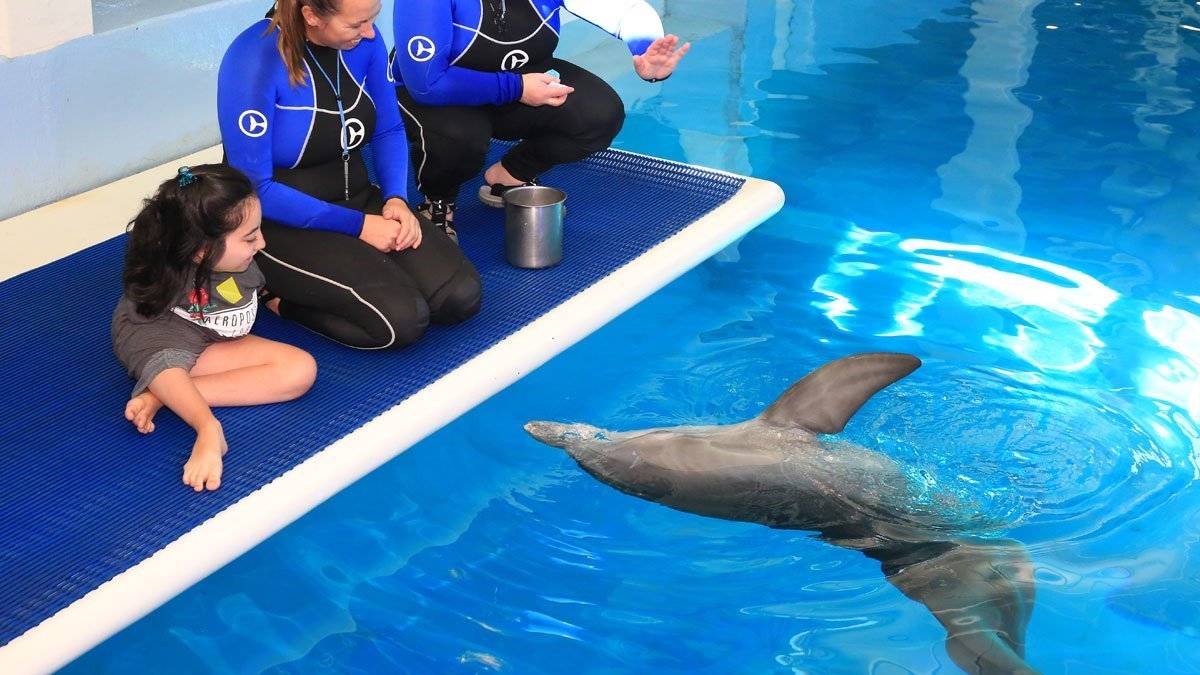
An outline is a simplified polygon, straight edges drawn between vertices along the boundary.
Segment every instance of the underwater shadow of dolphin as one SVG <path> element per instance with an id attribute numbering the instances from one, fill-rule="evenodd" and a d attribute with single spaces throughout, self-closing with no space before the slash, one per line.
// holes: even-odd
<path id="1" fill-rule="evenodd" d="M 662 428 L 615 433 L 582 424 L 531 422 L 524 427 L 538 441 L 564 449 L 593 477 L 623 492 L 685 512 L 783 529 L 813 530 L 826 542 L 861 552 L 880 562 L 888 581 L 908 597 L 925 605 L 947 631 L 946 650 L 956 664 L 970 673 L 1035 673 L 1025 660 L 1025 636 L 1034 603 L 1033 569 L 1026 547 L 1015 540 L 978 538 L 953 532 L 954 525 L 926 514 L 905 513 L 897 508 L 913 502 L 915 487 L 895 462 L 881 454 L 849 444 L 824 445 L 817 434 L 838 434 L 862 405 L 877 392 L 914 371 L 922 364 L 916 356 L 876 352 L 850 356 L 828 363 L 791 386 L 756 419 L 726 426 Z"/>

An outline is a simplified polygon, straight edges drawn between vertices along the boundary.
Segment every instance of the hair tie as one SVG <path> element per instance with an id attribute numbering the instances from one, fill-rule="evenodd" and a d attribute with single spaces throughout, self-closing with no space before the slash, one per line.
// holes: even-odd
<path id="1" fill-rule="evenodd" d="M 190 172 L 190 166 L 183 166 L 178 169 L 178 181 L 180 188 L 185 188 L 198 180 L 196 176 Z"/>

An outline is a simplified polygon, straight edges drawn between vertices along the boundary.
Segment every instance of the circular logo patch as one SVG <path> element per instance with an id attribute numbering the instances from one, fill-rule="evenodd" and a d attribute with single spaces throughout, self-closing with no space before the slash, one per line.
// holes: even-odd
<path id="1" fill-rule="evenodd" d="M 266 133 L 268 125 L 266 117 L 264 114 L 256 110 L 251 109 L 245 111 L 240 115 L 238 123 L 240 130 L 247 136 L 253 138 L 257 138 L 262 136 Z"/>
<path id="2" fill-rule="evenodd" d="M 530 58 L 528 54 L 522 50 L 517 49 L 511 51 L 504 56 L 501 62 L 501 70 L 507 71 L 514 70 L 523 66 L 529 62 Z"/>
<path id="3" fill-rule="evenodd" d="M 343 129 L 343 139 L 344 147 L 349 150 L 357 147 L 362 144 L 365 138 L 365 129 L 363 124 L 358 118 L 348 118 Z"/>
<path id="4" fill-rule="evenodd" d="M 430 60 L 435 55 L 435 47 L 433 41 L 424 36 L 418 35 L 410 39 L 408 43 L 408 52 L 413 61 L 422 62 Z"/>

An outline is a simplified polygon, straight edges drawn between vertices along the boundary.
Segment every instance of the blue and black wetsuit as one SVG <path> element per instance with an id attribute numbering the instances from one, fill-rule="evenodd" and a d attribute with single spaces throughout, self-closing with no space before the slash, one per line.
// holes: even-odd
<path id="1" fill-rule="evenodd" d="M 307 80 L 293 88 L 268 19 L 252 25 L 235 39 L 224 56 L 218 77 L 218 116 L 228 163 L 246 173 L 255 185 L 262 204 L 266 248 L 257 256 L 271 292 L 281 298 L 281 315 L 344 344 L 362 348 L 403 347 L 419 338 L 430 320 L 451 323 L 473 316 L 480 305 L 479 275 L 449 238 L 423 220 L 421 247 L 384 254 L 358 238 L 367 212 L 379 216 L 386 198 L 406 198 L 408 160 L 403 123 L 393 102 L 394 88 L 387 71 L 387 52 L 379 35 L 345 51 L 308 44 L 304 58 Z M 361 150 L 370 141 L 382 189 L 370 184 Z M 335 87 L 339 87 L 346 123 L 339 112 Z M 343 144 L 349 151 L 349 161 L 343 162 Z"/>
<path id="2" fill-rule="evenodd" d="M 421 191 L 429 198 L 454 202 L 461 184 L 475 175 L 482 167 L 491 137 L 522 141 L 504 156 L 501 164 L 515 177 L 528 182 L 556 164 L 577 161 L 609 145 L 624 123 L 624 107 L 617 93 L 596 75 L 552 55 L 558 43 L 559 15 L 563 7 L 626 41 L 633 54 L 641 54 L 663 31 L 658 15 L 642 0 L 397 0 L 394 15 L 396 47 L 391 68 L 412 149 L 413 163 Z M 519 103 L 523 91 L 521 74 L 549 71 L 558 70 L 562 83 L 575 88 L 562 106 L 529 106 Z"/>

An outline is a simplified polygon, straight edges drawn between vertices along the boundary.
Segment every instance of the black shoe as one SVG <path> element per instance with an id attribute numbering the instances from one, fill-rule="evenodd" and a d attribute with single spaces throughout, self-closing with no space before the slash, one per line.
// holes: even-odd
<path id="1" fill-rule="evenodd" d="M 513 188 L 538 185 L 538 180 L 535 178 L 520 185 L 506 185 L 500 184 L 484 185 L 480 187 L 478 194 L 480 199 L 485 205 L 495 208 L 504 208 L 503 194 Z"/>
<path id="2" fill-rule="evenodd" d="M 432 223 L 450 238 L 454 243 L 458 245 L 458 235 L 452 224 L 448 219 L 448 215 L 453 213 L 456 208 L 456 202 L 439 199 L 427 200 L 419 206 L 416 211 L 425 213 Z"/>

